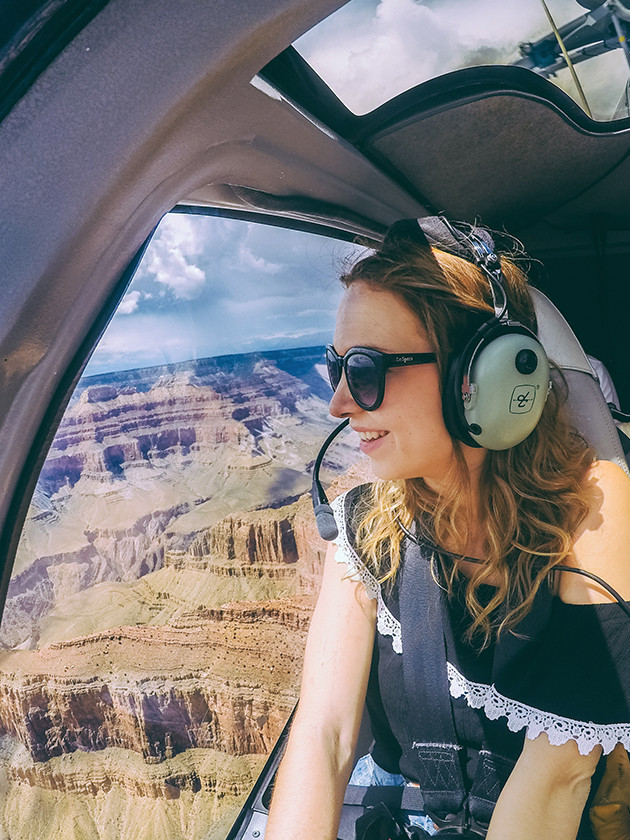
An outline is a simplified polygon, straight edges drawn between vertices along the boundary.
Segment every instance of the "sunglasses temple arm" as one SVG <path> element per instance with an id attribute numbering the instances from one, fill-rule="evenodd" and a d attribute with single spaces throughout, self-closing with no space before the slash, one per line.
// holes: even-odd
<path id="1" fill-rule="evenodd" d="M 327 450 L 339 433 L 348 426 L 349 417 L 342 422 L 328 436 L 321 447 L 316 458 L 313 469 L 313 478 L 311 492 L 312 501 L 317 528 L 320 535 L 325 541 L 332 541 L 337 537 L 338 531 L 334 516 L 326 495 L 319 478 L 319 472 L 323 458 Z"/>

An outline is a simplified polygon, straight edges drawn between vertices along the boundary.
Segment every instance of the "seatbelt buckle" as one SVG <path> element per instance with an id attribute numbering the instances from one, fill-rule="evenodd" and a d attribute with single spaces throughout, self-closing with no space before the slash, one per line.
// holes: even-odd
<path id="1" fill-rule="evenodd" d="M 356 840 L 423 840 L 432 837 L 420 827 L 404 825 L 403 821 L 392 814 L 383 802 L 369 808 L 355 823 Z"/>
<path id="2" fill-rule="evenodd" d="M 444 818 L 438 818 L 432 815 L 435 824 L 438 828 L 437 833 L 433 836 L 441 838 L 459 838 L 459 840 L 475 840 L 486 837 L 488 828 L 475 820 L 469 812 L 467 806 L 461 811 L 455 814 L 451 814 Z"/>

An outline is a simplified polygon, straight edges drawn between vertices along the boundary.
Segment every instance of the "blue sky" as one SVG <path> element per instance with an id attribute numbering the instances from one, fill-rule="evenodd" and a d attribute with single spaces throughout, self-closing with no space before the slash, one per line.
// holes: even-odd
<path id="1" fill-rule="evenodd" d="M 342 290 L 337 278 L 346 263 L 360 251 L 356 246 L 322 236 L 252 223 L 211 217 L 168 214 L 162 221 L 127 292 L 85 371 L 87 375 L 216 355 L 322 344 L 331 340 L 336 310 Z"/>

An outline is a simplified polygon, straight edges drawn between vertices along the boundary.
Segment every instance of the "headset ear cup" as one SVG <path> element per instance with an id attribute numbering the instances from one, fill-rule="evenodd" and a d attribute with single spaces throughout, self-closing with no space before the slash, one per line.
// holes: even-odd
<path id="1" fill-rule="evenodd" d="M 467 445 L 496 450 L 508 449 L 518 444 L 531 433 L 539 421 L 549 390 L 549 363 L 544 349 L 533 333 L 518 323 L 507 325 L 493 319 L 478 329 L 461 353 L 454 356 L 448 366 L 443 392 L 443 412 L 446 426 L 451 435 Z M 469 390 L 466 402 L 462 397 L 464 388 Z M 470 382 L 465 381 L 470 370 Z"/>
<path id="2" fill-rule="evenodd" d="M 471 447 L 478 448 L 482 445 L 471 436 L 464 412 L 464 403 L 462 393 L 462 385 L 470 355 L 468 343 L 462 351 L 452 354 L 449 360 L 443 382 L 442 397 L 442 410 L 446 427 L 450 435 L 454 438 Z"/>
<path id="3" fill-rule="evenodd" d="M 470 381 L 474 392 L 469 401 L 464 403 L 465 422 L 471 434 L 483 447 L 493 450 L 505 450 L 517 445 L 528 437 L 539 422 L 549 391 L 549 363 L 543 347 L 534 335 L 524 328 L 505 327 L 501 325 L 476 351 L 472 362 Z"/>

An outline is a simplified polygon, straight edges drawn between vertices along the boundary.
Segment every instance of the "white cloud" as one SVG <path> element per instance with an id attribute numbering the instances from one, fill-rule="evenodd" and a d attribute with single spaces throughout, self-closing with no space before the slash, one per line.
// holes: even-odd
<path id="1" fill-rule="evenodd" d="M 196 354 L 195 338 L 189 329 L 185 329 L 176 317 L 157 317 L 135 313 L 129 318 L 113 319 L 98 345 L 89 363 L 87 374 L 108 370 L 120 369 L 175 362 L 184 359 L 194 358 Z"/>
<path id="2" fill-rule="evenodd" d="M 140 291 L 136 290 L 126 294 L 117 309 L 117 314 L 123 315 L 127 315 L 131 314 L 137 310 L 141 296 Z"/>
<path id="3" fill-rule="evenodd" d="M 251 337 L 246 343 L 249 345 L 263 342 L 293 340 L 309 337 L 321 334 L 322 330 L 318 327 L 309 327 L 309 328 L 280 331 L 272 333 L 256 335 Z"/>
<path id="4" fill-rule="evenodd" d="M 266 260 L 261 256 L 256 256 L 247 246 L 243 246 L 239 255 L 241 268 L 265 274 L 276 274 L 283 268 L 280 264 Z"/>
<path id="5" fill-rule="evenodd" d="M 538 0 L 435 0 L 423 3 L 416 0 L 381 0 L 374 10 L 374 4 L 355 0 L 298 41 L 297 47 L 325 80 L 356 113 L 364 113 L 414 85 L 472 63 L 510 62 L 519 58 L 518 46 L 520 42 L 535 39 L 548 32 L 550 27 Z M 556 0 L 550 5 L 559 26 L 586 11 L 573 0 Z"/>
<path id="6" fill-rule="evenodd" d="M 331 312 L 330 308 L 319 308 L 315 309 L 305 309 L 296 313 L 295 318 L 307 317 L 319 317 L 323 315 L 327 318 L 331 316 Z"/>
<path id="7" fill-rule="evenodd" d="M 177 250 L 190 257 L 197 256 L 203 252 L 204 242 L 200 226 L 195 224 L 192 217 L 181 214 L 172 213 L 165 216 L 160 225 L 160 239 L 170 247 Z"/>
<path id="8" fill-rule="evenodd" d="M 146 257 L 145 271 L 172 293 L 177 298 L 185 300 L 194 300 L 202 294 L 207 282 L 206 273 L 192 261 L 203 253 L 203 245 L 198 232 L 199 228 L 193 224 L 191 219 L 181 215 L 173 214 L 163 219 L 156 237 L 152 241 Z"/>

